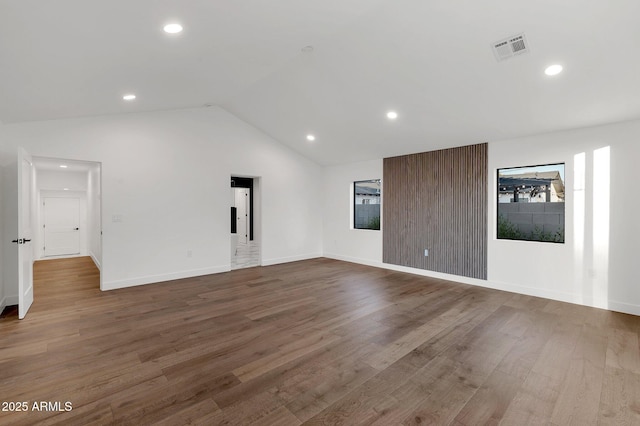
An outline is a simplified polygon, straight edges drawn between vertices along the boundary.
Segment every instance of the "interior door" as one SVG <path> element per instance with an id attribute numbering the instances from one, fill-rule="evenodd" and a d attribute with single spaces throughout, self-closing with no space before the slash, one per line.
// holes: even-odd
<path id="1" fill-rule="evenodd" d="M 243 199 L 244 206 L 244 210 L 245 216 L 244 214 L 245 241 L 246 245 L 250 243 L 250 216 L 251 212 L 250 207 L 250 195 L 251 189 L 245 187 L 244 192 L 244 201 Z"/>
<path id="2" fill-rule="evenodd" d="M 26 315 L 33 302 L 34 295 L 33 290 L 33 251 L 31 242 L 33 231 L 32 227 L 33 215 L 33 196 L 35 192 L 33 186 L 33 174 L 34 170 L 31 155 L 21 148 L 18 151 L 18 221 L 17 240 L 15 241 L 18 245 L 18 308 L 19 318 L 23 319 Z"/>
<path id="3" fill-rule="evenodd" d="M 44 218 L 44 256 L 76 255 L 80 253 L 80 233 L 79 229 L 80 211 L 80 202 L 79 198 L 66 198 L 48 197 L 43 200 Z"/>
<path id="4" fill-rule="evenodd" d="M 235 202 L 237 218 L 237 229 L 238 241 L 245 244 L 248 244 L 248 233 L 249 228 L 248 224 L 249 216 L 249 197 L 248 195 L 250 190 L 246 188 L 235 188 L 235 192 L 236 198 Z"/>

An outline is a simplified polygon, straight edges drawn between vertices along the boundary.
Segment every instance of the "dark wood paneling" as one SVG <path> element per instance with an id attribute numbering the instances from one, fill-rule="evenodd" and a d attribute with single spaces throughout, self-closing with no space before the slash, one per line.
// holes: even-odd
<path id="1" fill-rule="evenodd" d="M 482 279 L 487 279 L 487 143 L 396 157 L 384 159 L 383 182 L 383 261 L 387 263 Z M 424 249 L 429 249 L 429 257 L 424 256 Z"/>

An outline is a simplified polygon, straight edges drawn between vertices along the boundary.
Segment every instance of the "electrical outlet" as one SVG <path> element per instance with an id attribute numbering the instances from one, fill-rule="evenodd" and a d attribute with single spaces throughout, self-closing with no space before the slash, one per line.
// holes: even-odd
<path id="1" fill-rule="evenodd" d="M 116 214 L 112 215 L 112 222 L 115 223 L 119 223 L 123 221 L 122 215 L 120 214 Z"/>
<path id="2" fill-rule="evenodd" d="M 424 249 L 424 256 L 427 257 L 429 256 L 429 251 L 428 249 Z"/>

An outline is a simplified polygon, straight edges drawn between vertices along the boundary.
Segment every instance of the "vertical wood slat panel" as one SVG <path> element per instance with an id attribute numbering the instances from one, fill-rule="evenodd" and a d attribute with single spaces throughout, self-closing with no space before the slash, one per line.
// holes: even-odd
<path id="1" fill-rule="evenodd" d="M 488 204 L 487 181 L 488 177 L 487 162 L 487 143 L 389 158 L 384 158 L 383 169 L 384 198 L 383 209 L 383 261 L 387 263 L 482 279 L 487 278 L 487 210 Z M 429 249 L 429 257 L 424 257 L 424 249 Z"/>

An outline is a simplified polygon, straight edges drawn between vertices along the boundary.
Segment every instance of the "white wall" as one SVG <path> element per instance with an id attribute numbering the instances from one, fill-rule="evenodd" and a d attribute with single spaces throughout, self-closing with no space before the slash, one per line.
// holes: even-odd
<path id="1" fill-rule="evenodd" d="M 63 190 L 63 188 L 67 188 L 72 191 L 86 192 L 88 183 L 87 178 L 87 172 L 75 171 L 65 171 L 43 170 L 36 167 L 37 179 L 37 190 Z"/>
<path id="2" fill-rule="evenodd" d="M 97 267 L 101 270 L 101 260 L 102 256 L 101 249 L 101 202 L 100 165 L 98 164 L 92 167 L 87 174 L 87 216 L 88 222 L 87 226 L 88 230 L 88 253 L 92 258 Z"/>
<path id="3" fill-rule="evenodd" d="M 102 162 L 103 251 L 102 256 L 103 289 L 107 289 L 230 270 L 229 202 L 229 178 L 233 174 L 261 177 L 261 236 L 263 265 L 321 256 L 322 214 L 315 197 L 322 189 L 322 169 L 219 107 L 4 125 L 0 131 L 5 142 L 4 151 L 14 151 L 18 145 L 37 156 Z M 192 258 L 187 257 L 187 250 L 192 250 Z"/>
<path id="4" fill-rule="evenodd" d="M 4 309 L 7 305 L 5 297 L 4 282 L 3 276 L 4 274 L 4 261 L 3 256 L 5 235 L 4 230 L 4 189 L 3 185 L 4 179 L 3 172 L 4 174 L 4 168 L 0 166 L 0 315 Z"/>
<path id="5" fill-rule="evenodd" d="M 496 170 L 503 167 L 565 162 L 566 194 L 565 229 L 565 244 L 555 244 L 500 240 L 495 239 L 496 195 L 496 183 L 494 178 L 490 178 L 488 266 L 488 278 L 492 285 L 525 293 L 631 313 L 640 315 L 640 294 L 636 287 L 637 277 L 635 270 L 638 254 L 636 242 L 640 240 L 640 197 L 636 196 L 634 178 L 637 174 L 640 151 L 640 121 L 611 125 L 490 143 L 489 148 L 489 175 L 495 177 Z M 580 171 L 579 157 L 584 152 L 584 185 L 576 181 L 576 171 Z M 605 159 L 607 146 L 610 154 L 610 162 Z"/>
<path id="6" fill-rule="evenodd" d="M 373 179 L 382 179 L 382 160 L 369 161 L 335 166 L 325 167 L 323 180 L 324 186 L 324 192 L 323 247 L 325 256 L 338 259 L 373 265 L 380 266 L 382 261 L 382 231 L 358 229 L 353 229 L 353 211 L 352 202 L 354 182 Z M 382 198 L 384 203 L 384 182 L 382 182 Z M 384 217 L 381 221 L 383 227 Z"/>
<path id="7" fill-rule="evenodd" d="M 349 187 L 355 180 L 382 177 L 382 161 L 357 163 L 324 168 L 324 255 L 329 257 L 462 282 L 625 312 L 640 315 L 640 292 L 636 288 L 635 265 L 638 261 L 638 251 L 635 245 L 640 239 L 640 197 L 636 196 L 634 180 L 640 157 L 640 121 L 630 122 L 489 143 L 488 280 L 478 280 L 382 263 L 382 234 L 374 231 L 357 231 L 349 229 L 350 213 Z M 565 162 L 566 190 L 567 197 L 565 244 L 558 244 L 501 240 L 495 239 L 496 203 L 496 172 L 498 168 L 552 163 Z M 574 180 L 575 167 L 574 156 L 585 152 L 585 190 L 577 190 Z M 610 175 L 607 170 L 605 150 L 596 151 L 607 147 L 610 151 Z M 584 194 L 584 208 L 575 208 L 580 194 Z M 575 232 L 577 224 L 583 232 Z M 594 190 L 599 196 L 594 201 Z M 382 195 L 384 201 L 384 181 Z"/>

